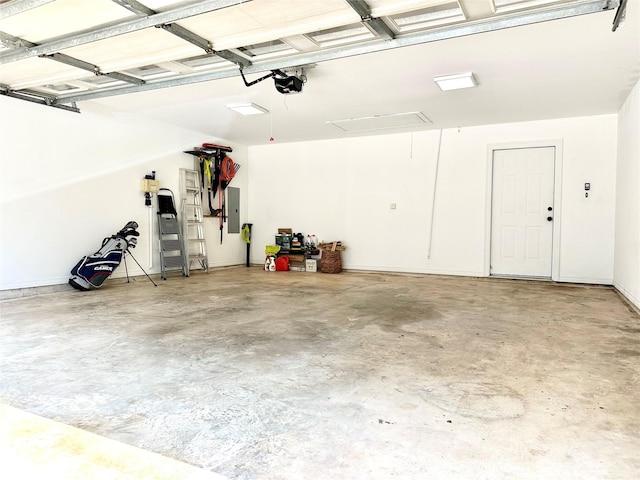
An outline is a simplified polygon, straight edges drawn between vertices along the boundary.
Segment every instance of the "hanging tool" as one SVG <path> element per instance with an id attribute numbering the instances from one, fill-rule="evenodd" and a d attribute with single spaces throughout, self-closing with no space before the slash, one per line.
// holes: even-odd
<path id="1" fill-rule="evenodd" d="M 206 182 L 207 189 L 209 208 L 211 216 L 219 216 L 219 211 L 213 208 L 213 200 L 217 193 L 220 183 L 219 174 L 220 162 L 226 152 L 233 152 L 232 147 L 211 143 L 202 143 L 201 147 L 196 147 L 192 150 L 183 152 L 191 154 L 199 157 L 200 163 L 201 182 L 204 190 Z"/>
<path id="2" fill-rule="evenodd" d="M 202 156 L 199 156 L 199 161 L 200 181 L 201 185 L 200 192 L 200 205 L 202 205 L 203 201 L 203 195 L 206 187 L 205 186 L 205 177 L 204 179 L 205 171 L 205 162 L 207 161 L 206 157 Z"/>
<path id="3" fill-rule="evenodd" d="M 184 151 L 184 152 L 198 157 L 199 161 L 199 166 L 202 189 L 200 193 L 201 197 L 201 204 L 202 204 L 205 187 L 208 193 L 209 210 L 213 216 L 211 189 L 211 173 L 210 169 L 212 153 L 206 151 L 199 147 L 197 147 L 193 150 Z"/>
<path id="4" fill-rule="evenodd" d="M 208 190 L 207 188 L 209 209 L 212 216 L 215 216 L 215 211 L 213 207 L 213 199 L 215 198 L 217 186 L 217 182 L 215 180 L 215 173 L 212 174 L 212 167 L 215 163 L 215 158 L 208 157 L 205 161 L 204 170 L 205 176 L 207 180 Z"/>
<path id="5" fill-rule="evenodd" d="M 242 232 L 241 234 L 242 240 L 246 242 L 246 267 L 250 267 L 250 251 L 251 235 L 252 223 L 245 223 L 242 227 Z"/>
<path id="6" fill-rule="evenodd" d="M 223 234 L 224 212 L 224 192 L 221 186 L 221 159 L 218 157 L 216 161 L 217 184 L 216 187 L 218 191 L 218 210 L 217 212 L 219 220 L 220 239 L 220 243 L 222 244 Z"/>

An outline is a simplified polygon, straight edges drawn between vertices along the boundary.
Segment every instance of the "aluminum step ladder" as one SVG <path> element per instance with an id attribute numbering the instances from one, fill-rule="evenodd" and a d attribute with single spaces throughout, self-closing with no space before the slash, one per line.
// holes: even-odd
<path id="1" fill-rule="evenodd" d="M 209 272 L 207 251 L 204 230 L 204 219 L 202 203 L 202 196 L 203 190 L 201 185 L 200 172 L 196 170 L 180 169 L 181 203 L 182 226 L 184 245 L 184 250 L 186 253 L 186 266 L 187 276 L 192 268 L 198 268 L 207 273 Z"/>
<path id="2" fill-rule="evenodd" d="M 160 188 L 157 195 L 158 205 L 158 227 L 159 231 L 161 274 L 163 280 L 167 280 L 167 272 L 174 270 L 181 270 L 184 276 L 188 276 L 188 272 L 181 229 L 179 224 L 172 190 L 165 188 Z"/>

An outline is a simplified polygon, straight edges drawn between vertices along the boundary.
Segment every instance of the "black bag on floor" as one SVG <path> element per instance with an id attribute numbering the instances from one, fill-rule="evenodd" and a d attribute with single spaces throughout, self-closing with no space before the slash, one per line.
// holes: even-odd
<path id="1" fill-rule="evenodd" d="M 78 290 L 87 291 L 92 287 L 99 288 L 121 263 L 124 253 L 130 248 L 134 248 L 137 242 L 137 236 L 139 236 L 139 232 L 137 232 L 138 224 L 134 221 L 129 221 L 122 229 L 112 236 L 104 238 L 101 247 L 98 251 L 91 255 L 83 257 L 71 270 L 71 277 L 68 283 Z"/>

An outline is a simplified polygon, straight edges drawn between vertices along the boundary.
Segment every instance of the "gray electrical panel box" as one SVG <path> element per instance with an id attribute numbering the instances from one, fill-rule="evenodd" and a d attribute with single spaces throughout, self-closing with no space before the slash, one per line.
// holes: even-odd
<path id="1" fill-rule="evenodd" d="M 240 203 L 240 188 L 229 187 L 226 189 L 228 194 L 227 203 L 227 211 L 228 233 L 231 234 L 240 234 L 240 217 L 239 213 Z"/>

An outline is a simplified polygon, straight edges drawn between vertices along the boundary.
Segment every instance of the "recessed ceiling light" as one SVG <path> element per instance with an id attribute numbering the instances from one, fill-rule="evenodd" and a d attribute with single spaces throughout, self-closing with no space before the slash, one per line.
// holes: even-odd
<path id="1" fill-rule="evenodd" d="M 236 103 L 232 104 L 225 105 L 230 109 L 240 114 L 245 115 L 256 115 L 261 114 L 268 113 L 268 110 L 258 105 L 251 103 Z"/>
<path id="2" fill-rule="evenodd" d="M 440 88 L 441 90 L 445 91 L 452 90 L 475 87 L 477 85 L 476 81 L 472 72 L 436 77 L 435 76 L 434 80 Z"/>

